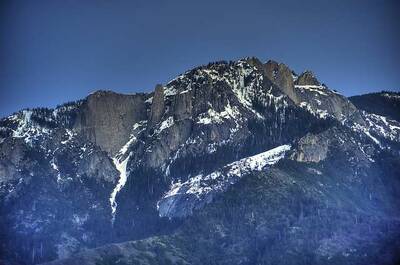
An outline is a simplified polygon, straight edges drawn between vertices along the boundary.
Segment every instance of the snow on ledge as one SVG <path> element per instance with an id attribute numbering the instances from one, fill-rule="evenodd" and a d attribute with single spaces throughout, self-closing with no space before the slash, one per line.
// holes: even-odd
<path id="1" fill-rule="evenodd" d="M 221 112 L 217 112 L 213 109 L 210 108 L 206 113 L 203 113 L 199 115 L 197 123 L 200 124 L 206 124 L 204 125 L 211 124 L 218 124 L 223 123 L 224 120 L 229 119 L 236 119 L 240 116 L 240 112 L 236 106 L 232 107 L 231 106 L 229 102 L 228 103 L 226 107 L 225 105 L 225 109 Z"/>
<path id="2" fill-rule="evenodd" d="M 317 93 L 321 95 L 328 96 L 328 94 L 326 92 L 327 90 L 325 86 L 319 85 L 295 85 L 295 88 L 301 89 L 302 90 L 306 90 Z"/>
<path id="3" fill-rule="evenodd" d="M 164 130 L 169 128 L 174 125 L 174 118 L 171 116 L 166 119 L 167 120 L 162 121 L 160 125 L 159 126 L 159 127 L 155 132 L 158 134 L 162 132 Z"/>

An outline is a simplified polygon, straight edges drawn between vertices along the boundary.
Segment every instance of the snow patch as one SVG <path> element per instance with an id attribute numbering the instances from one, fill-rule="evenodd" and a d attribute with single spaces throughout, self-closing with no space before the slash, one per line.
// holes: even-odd
<path id="1" fill-rule="evenodd" d="M 316 108 L 313 108 L 310 103 L 304 102 L 300 102 L 300 107 L 306 110 L 314 116 L 319 118 L 322 119 L 326 119 L 330 116 L 328 112 L 325 110 L 320 109 Z"/>
<path id="2" fill-rule="evenodd" d="M 119 173 L 120 173 L 118 182 L 111 194 L 109 199 L 110 201 L 112 212 L 112 224 L 114 224 L 117 207 L 116 197 L 119 191 L 123 188 L 126 183 L 127 179 L 127 164 L 131 154 L 129 154 L 125 159 L 121 161 L 117 158 L 113 158 L 113 162 L 115 166 Z"/>
<path id="3" fill-rule="evenodd" d="M 353 124 L 351 127 L 353 131 L 360 132 L 367 136 L 369 138 L 376 144 L 381 148 L 386 148 L 384 142 L 379 139 L 383 139 L 396 142 L 400 142 L 400 123 L 394 120 L 391 120 L 383 116 L 368 113 L 363 110 L 362 115 L 367 125 L 362 125 L 358 123 Z"/>
<path id="4" fill-rule="evenodd" d="M 160 217 L 182 217 L 191 214 L 193 209 L 206 203 L 210 202 L 214 194 L 225 191 L 231 185 L 237 182 L 243 176 L 255 171 L 261 171 L 267 166 L 275 164 L 284 157 L 285 153 L 291 149 L 291 145 L 283 145 L 268 151 L 236 161 L 227 165 L 222 168 L 207 175 L 200 174 L 190 178 L 184 182 L 178 181 L 171 184 L 170 190 L 165 194 L 157 204 L 157 208 L 159 212 Z"/>
<path id="5" fill-rule="evenodd" d="M 56 163 L 55 164 L 55 159 L 53 158 L 50 163 L 50 164 L 54 171 L 55 170 L 57 173 L 57 183 L 60 183 L 62 180 L 60 171 Z"/>
<path id="6" fill-rule="evenodd" d="M 390 98 L 388 99 L 393 99 L 400 100 L 400 94 L 396 94 L 392 93 L 394 94 L 386 93 L 381 94 L 385 97 Z"/>
<path id="7" fill-rule="evenodd" d="M 234 107 L 230 107 L 232 106 L 228 103 L 224 110 L 221 112 L 217 112 L 213 109 L 210 109 L 205 113 L 199 115 L 197 123 L 200 124 L 219 124 L 223 122 L 223 120 L 228 119 L 235 119 L 239 117 L 240 113 L 236 106 Z"/>
<path id="8" fill-rule="evenodd" d="M 168 97 L 176 95 L 178 93 L 177 89 L 173 86 L 167 86 L 164 90 L 164 97 Z"/>
<path id="9" fill-rule="evenodd" d="M 70 129 L 66 129 L 66 134 L 68 138 L 65 140 L 61 141 L 61 144 L 65 145 L 72 140 L 72 139 L 74 135 L 74 134 Z"/>
<path id="10" fill-rule="evenodd" d="M 328 94 L 326 92 L 327 90 L 325 86 L 317 85 L 295 85 L 295 88 L 300 89 L 302 93 L 304 90 L 308 90 L 308 91 L 317 93 L 321 95 L 328 96 Z"/>
<path id="11" fill-rule="evenodd" d="M 89 217 L 89 216 L 87 213 L 83 215 L 75 214 L 73 214 L 72 219 L 72 223 L 77 226 L 80 227 L 84 225 L 87 221 Z"/>
<path id="12" fill-rule="evenodd" d="M 172 126 L 173 126 L 174 122 L 174 118 L 171 116 L 166 119 L 167 120 L 162 121 L 162 122 L 159 127 L 156 131 L 156 133 L 160 133 L 164 130 Z"/>
<path id="13" fill-rule="evenodd" d="M 12 137 L 17 138 L 23 138 L 28 145 L 32 146 L 33 142 L 37 140 L 42 136 L 49 135 L 52 130 L 48 128 L 41 126 L 35 122 L 32 118 L 33 113 L 34 114 L 32 110 L 24 110 L 20 112 L 12 115 L 8 117 L 9 120 L 14 122 L 18 125 L 13 131 Z M 46 118 L 47 121 L 51 121 L 51 118 Z"/>
<path id="14" fill-rule="evenodd" d="M 153 100 L 153 97 L 148 98 L 146 101 L 145 99 L 145 103 L 150 103 L 151 104 Z"/>

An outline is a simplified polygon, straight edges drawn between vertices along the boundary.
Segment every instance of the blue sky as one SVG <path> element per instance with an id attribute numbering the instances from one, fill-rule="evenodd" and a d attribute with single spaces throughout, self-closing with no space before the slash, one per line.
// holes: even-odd
<path id="1" fill-rule="evenodd" d="M 381 0 L 293 1 L 242 1 L 192 0 L 149 1 L 135 0 L 129 1 L 107 0 L 90 1 L 54 0 L 2 0 L 0 6 L 0 117 L 26 107 L 51 107 L 64 102 L 79 99 L 98 89 L 110 89 L 118 92 L 129 93 L 152 90 L 156 83 L 165 83 L 180 73 L 193 67 L 213 61 L 237 59 L 253 55 L 264 61 L 272 59 L 285 63 L 298 73 L 311 68 L 322 82 L 348 96 L 380 90 L 400 90 L 400 32 L 397 17 L 400 11 L 400 1 Z"/>

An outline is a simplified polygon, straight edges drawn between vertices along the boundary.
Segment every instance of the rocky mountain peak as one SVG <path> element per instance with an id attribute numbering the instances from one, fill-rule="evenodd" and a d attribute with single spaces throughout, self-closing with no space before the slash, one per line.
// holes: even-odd
<path id="1" fill-rule="evenodd" d="M 295 83 L 296 85 L 303 86 L 320 86 L 321 84 L 316 77 L 312 71 L 308 70 L 304 72 L 303 72 L 297 79 Z"/>
<path id="2" fill-rule="evenodd" d="M 297 104 L 300 102 L 297 94 L 294 88 L 294 84 L 293 71 L 283 63 L 278 63 L 270 59 L 264 66 L 266 75 L 274 84 L 281 88 L 284 93 L 292 100 Z"/>
<path id="3" fill-rule="evenodd" d="M 246 61 L 249 65 L 250 65 L 259 69 L 263 69 L 263 64 L 258 58 L 254 57 L 248 57 L 242 60 Z"/>
<path id="4" fill-rule="evenodd" d="M 126 95 L 104 90 L 97 91 L 82 100 L 61 105 L 54 109 L 41 108 L 21 111 L 0 120 L 0 237 L 6 250 L 5 260 L 16 260 L 15 264 L 35 264 L 58 258 L 65 258 L 79 251 L 113 242 L 134 241 L 116 247 L 108 246 L 83 253 L 83 260 L 89 264 L 121 262 L 146 264 L 140 257 L 157 257 L 166 254 L 174 265 L 178 261 L 163 250 L 177 243 L 201 238 L 202 249 L 215 250 L 213 257 L 231 258 L 228 264 L 238 264 L 249 257 L 247 264 L 270 263 L 270 252 L 260 255 L 253 250 L 266 248 L 278 241 L 283 253 L 288 249 L 300 249 L 325 264 L 335 254 L 341 261 L 350 255 L 369 253 L 370 238 L 362 238 L 366 231 L 380 236 L 398 231 L 392 218 L 383 214 L 385 206 L 392 215 L 400 200 L 388 197 L 400 193 L 398 188 L 386 190 L 382 185 L 397 187 L 400 124 L 384 116 L 388 111 L 370 113 L 358 109 L 344 96 L 319 83 L 310 71 L 297 77 L 287 65 L 270 60 L 264 64 L 255 57 L 233 61 L 221 61 L 198 67 L 185 72 L 164 85 L 157 85 L 153 92 Z M 181 264 L 205 264 L 203 254 L 187 248 L 193 244 L 180 244 L 174 250 L 187 261 Z M 386 93 L 378 97 L 392 102 L 396 112 L 397 94 Z M 78 264 L 80 260 L 72 257 L 69 263 L 62 259 L 59 264 Z M 272 260 L 274 264 L 285 263 L 279 254 Z M 158 245 L 146 252 L 150 241 Z M 86 260 L 88 253 L 92 253 L 93 263 Z M 377 209 L 380 214 L 369 215 L 371 209 Z M 330 223 L 333 219 L 341 221 L 339 225 Z M 122 251 L 113 257 L 115 248 Z M 301 264 L 309 264 L 309 260 L 302 260 Z M 3 253 L 0 248 L 0 264 Z M 157 260 L 149 264 L 163 263 Z"/>

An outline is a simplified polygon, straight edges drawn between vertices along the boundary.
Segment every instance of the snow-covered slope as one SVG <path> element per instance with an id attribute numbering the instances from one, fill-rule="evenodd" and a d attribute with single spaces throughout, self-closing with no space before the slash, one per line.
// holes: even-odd
<path id="1" fill-rule="evenodd" d="M 191 214 L 193 210 L 201 207 L 206 203 L 211 202 L 213 197 L 219 193 L 226 191 L 230 186 L 238 181 L 241 177 L 256 171 L 264 170 L 266 166 L 270 166 L 276 163 L 284 157 L 285 153 L 290 149 L 290 145 L 283 145 L 262 153 L 236 161 L 225 166 L 219 170 L 206 175 L 202 174 L 191 177 L 185 182 L 178 181 L 171 184 L 170 189 L 157 204 L 160 217 L 184 217 Z"/>

